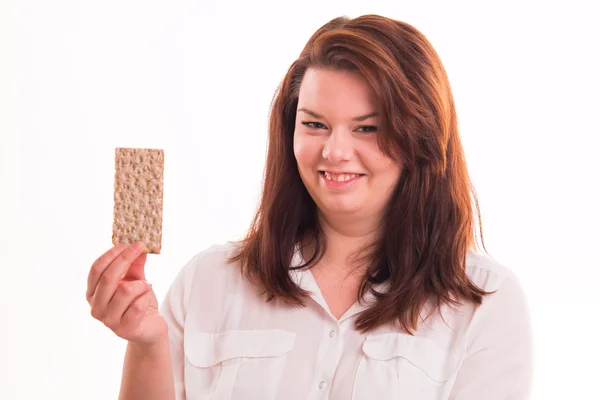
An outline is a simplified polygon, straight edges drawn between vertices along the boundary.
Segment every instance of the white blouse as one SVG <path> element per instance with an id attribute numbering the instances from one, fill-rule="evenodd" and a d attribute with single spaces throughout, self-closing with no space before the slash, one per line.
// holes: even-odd
<path id="1" fill-rule="evenodd" d="M 513 400 L 528 399 L 532 377 L 532 335 L 527 301 L 519 282 L 513 272 L 488 257 L 469 252 L 466 271 L 474 283 L 486 291 L 498 290 L 496 294 L 484 297 L 482 306 L 463 305 L 456 311 L 442 307 L 443 321 L 437 311 L 411 336 L 386 327 L 364 334 L 355 331 L 353 326 L 358 313 L 369 305 L 356 303 L 338 320 L 330 312 L 309 269 L 292 272 L 293 280 L 313 294 L 305 307 L 291 307 L 277 300 L 267 301 L 258 289 L 241 276 L 239 265 L 227 264 L 225 259 L 232 255 L 239 244 L 229 243 L 213 247 L 198 254 L 182 269 L 169 290 L 161 306 L 161 312 L 168 324 L 177 400 L 224 399 L 288 400 L 299 399 L 331 399 L 378 400 L 396 399 Z M 303 259 L 297 251 L 292 262 L 299 266 Z"/>

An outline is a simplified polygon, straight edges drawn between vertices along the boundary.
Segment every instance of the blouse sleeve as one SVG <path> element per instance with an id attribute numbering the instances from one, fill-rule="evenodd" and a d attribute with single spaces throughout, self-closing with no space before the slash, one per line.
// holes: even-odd
<path id="1" fill-rule="evenodd" d="M 450 395 L 450 400 L 525 400 L 530 398 L 533 370 L 533 343 L 529 309 L 526 297 L 517 278 L 509 277 L 499 287 L 496 293 L 485 297 L 482 304 L 474 314 L 471 330 L 466 347 L 466 357 L 458 373 L 457 379 Z"/>
<path id="2" fill-rule="evenodd" d="M 176 400 L 186 400 L 184 380 L 184 354 L 183 341 L 184 325 L 191 289 L 197 257 L 193 257 L 180 271 L 171 285 L 160 307 L 160 313 L 166 320 L 168 327 L 168 333 L 175 386 Z"/>

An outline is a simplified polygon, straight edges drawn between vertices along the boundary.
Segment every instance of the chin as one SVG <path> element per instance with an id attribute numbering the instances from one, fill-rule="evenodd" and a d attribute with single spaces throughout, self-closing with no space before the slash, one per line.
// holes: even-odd
<path id="1" fill-rule="evenodd" d="M 353 214 L 361 210 L 359 205 L 353 204 L 343 203 L 341 204 L 337 202 L 332 204 L 325 202 L 325 207 L 321 210 L 326 213 L 337 214 Z"/>

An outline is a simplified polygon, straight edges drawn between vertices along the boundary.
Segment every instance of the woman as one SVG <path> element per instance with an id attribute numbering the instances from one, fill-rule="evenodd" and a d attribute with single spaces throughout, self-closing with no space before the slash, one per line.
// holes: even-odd
<path id="1" fill-rule="evenodd" d="M 311 38 L 289 70 L 272 104 L 265 178 L 261 204 L 245 241 L 213 247 L 197 255 L 183 268 L 169 290 L 159 312 L 156 298 L 143 273 L 145 254 L 141 244 L 114 247 L 98 259 L 91 268 L 87 296 L 93 315 L 128 342 L 120 399 L 448 399 L 467 400 L 528 398 L 532 372 L 531 337 L 526 298 L 514 273 L 476 251 L 476 198 L 471 192 L 450 86 L 440 59 L 426 38 L 411 25 L 371 14 L 354 19 L 337 18 L 324 25 Z"/>

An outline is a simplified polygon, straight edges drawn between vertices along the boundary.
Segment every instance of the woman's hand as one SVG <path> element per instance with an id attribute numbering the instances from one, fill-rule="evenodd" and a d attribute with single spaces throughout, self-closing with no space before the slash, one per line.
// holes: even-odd
<path id="1" fill-rule="evenodd" d="M 91 307 L 91 313 L 94 318 L 102 322 L 118 336 L 131 342 L 141 345 L 151 345 L 167 338 L 167 323 L 158 311 L 158 302 L 150 284 L 145 280 L 144 268 L 146 260 L 146 253 L 142 242 L 131 245 L 117 245 L 105 253 L 94 262 L 89 272 L 86 297 Z"/>

